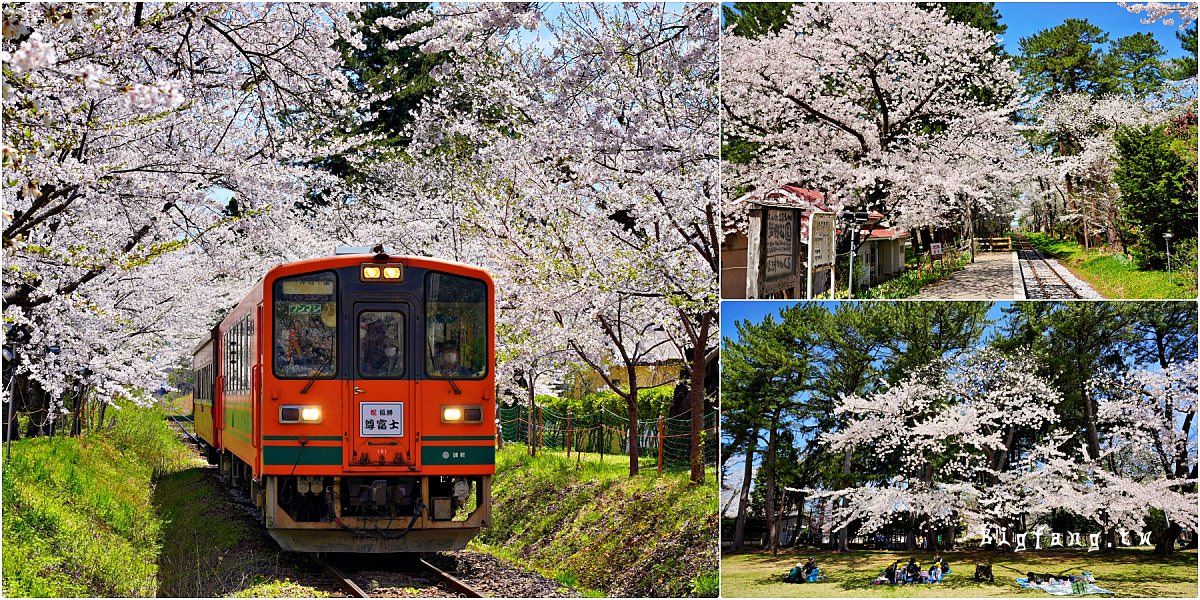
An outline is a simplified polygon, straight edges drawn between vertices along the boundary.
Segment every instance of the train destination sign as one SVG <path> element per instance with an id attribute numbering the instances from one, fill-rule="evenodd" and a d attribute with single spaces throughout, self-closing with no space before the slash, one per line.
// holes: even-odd
<path id="1" fill-rule="evenodd" d="M 326 280 L 304 280 L 290 279 L 282 282 L 282 286 L 281 291 L 287 295 L 316 295 L 321 296 L 332 295 L 334 292 L 334 282 Z"/>
<path id="2" fill-rule="evenodd" d="M 360 404 L 360 437 L 404 437 L 404 403 L 387 403 L 365 402 Z"/>

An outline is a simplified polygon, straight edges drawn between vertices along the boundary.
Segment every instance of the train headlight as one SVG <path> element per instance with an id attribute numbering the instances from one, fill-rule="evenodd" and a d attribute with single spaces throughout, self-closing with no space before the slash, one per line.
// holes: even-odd
<path id="1" fill-rule="evenodd" d="M 320 406 L 307 406 L 285 405 L 280 407 L 279 412 L 279 423 L 320 423 L 322 420 L 322 411 Z"/>
<path id="2" fill-rule="evenodd" d="M 360 279 L 363 281 L 377 281 L 386 280 L 392 282 L 401 282 L 404 278 L 404 269 L 402 264 L 361 264 L 360 271 Z"/>
<path id="3" fill-rule="evenodd" d="M 482 423 L 482 407 L 478 406 L 442 406 L 442 423 Z"/>

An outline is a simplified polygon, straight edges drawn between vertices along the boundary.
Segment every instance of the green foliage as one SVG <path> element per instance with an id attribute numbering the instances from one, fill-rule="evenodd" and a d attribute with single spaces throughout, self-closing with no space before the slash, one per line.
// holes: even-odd
<path id="1" fill-rule="evenodd" d="M 944 10 L 949 21 L 963 24 L 998 35 L 1003 35 L 1007 30 L 1007 26 L 1001 22 L 1001 14 L 995 7 L 995 2 L 919 2 L 918 6 L 924 9 L 934 6 L 940 7 Z"/>
<path id="2" fill-rule="evenodd" d="M 6 596 L 113 596 L 152 597 L 157 594 L 156 561 L 162 542 L 162 521 L 155 513 L 151 495 L 155 475 L 184 465 L 187 453 L 174 436 L 159 409 L 124 406 L 119 413 L 116 429 L 89 434 L 80 438 L 61 437 L 28 439 L 13 443 L 12 454 L 3 468 L 3 581 Z"/>
<path id="3" fill-rule="evenodd" d="M 1164 68 L 1163 73 L 1166 78 L 1174 81 L 1178 81 L 1197 76 L 1197 28 L 1194 23 L 1191 28 L 1183 31 L 1176 32 L 1176 36 L 1186 53 L 1185 57 L 1172 59 Z"/>
<path id="4" fill-rule="evenodd" d="M 786 25 L 791 15 L 793 3 L 789 2 L 768 3 L 764 2 L 735 2 L 722 5 L 722 11 L 726 28 L 731 28 L 734 35 L 747 38 L 756 38 L 771 33 L 777 33 Z"/>
<path id="5" fill-rule="evenodd" d="M 1121 192 L 1120 201 L 1121 217 L 1132 231 L 1135 243 L 1128 249 L 1139 265 L 1146 268 L 1161 269 L 1166 268 L 1166 249 L 1164 233 L 1173 233 L 1173 245 L 1197 237 L 1197 189 L 1197 168 L 1194 150 L 1190 157 L 1175 144 L 1176 139 L 1189 139 L 1195 148 L 1195 120 L 1192 114 L 1190 123 L 1173 137 L 1168 135 L 1166 125 L 1121 130 L 1116 138 L 1119 161 L 1113 177 Z"/>
<path id="6" fill-rule="evenodd" d="M 239 591 L 228 597 L 236 598 L 328 598 L 330 594 L 291 581 L 286 577 L 283 581 L 267 581 L 261 582 Z"/>
<path id="7" fill-rule="evenodd" d="M 493 483 L 493 522 L 473 543 L 523 566 L 536 569 L 564 582 L 620 596 L 678 597 L 698 594 L 696 579 L 704 577 L 703 591 L 710 590 L 718 567 L 716 476 L 710 472 L 705 485 L 691 485 L 686 473 L 659 477 L 651 474 L 628 478 L 626 458 L 613 456 L 602 463 L 590 455 L 577 467 L 577 457 L 568 458 L 561 452 L 544 450 L 531 459 L 522 445 L 510 444 L 497 454 L 497 474 Z"/>
<path id="8" fill-rule="evenodd" d="M 1165 78 L 1163 74 L 1161 58 L 1166 52 L 1150 33 L 1140 32 L 1117 39 L 1106 58 L 1111 66 L 1108 67 L 1115 76 L 1115 86 L 1119 92 L 1137 97 L 1144 97 L 1161 89 Z"/>
<path id="9" fill-rule="evenodd" d="M 1102 46 L 1109 42 L 1108 34 L 1085 19 L 1067 19 L 1062 24 L 1020 39 L 1018 45 L 1021 55 L 1015 60 L 1025 79 L 1027 91 L 1035 95 L 1085 92 L 1096 94 L 1112 91 L 1113 83 L 1109 68 L 1104 64 Z"/>

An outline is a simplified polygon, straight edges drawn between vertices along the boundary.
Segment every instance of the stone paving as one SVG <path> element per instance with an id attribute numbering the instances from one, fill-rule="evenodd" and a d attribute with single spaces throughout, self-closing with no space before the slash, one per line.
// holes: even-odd
<path id="1" fill-rule="evenodd" d="M 964 269 L 943 280 L 927 286 L 918 294 L 910 298 L 921 300 L 955 300 L 974 299 L 997 300 L 1025 299 L 1025 295 L 1015 252 L 983 252 L 976 254 L 974 263 L 968 263 Z"/>

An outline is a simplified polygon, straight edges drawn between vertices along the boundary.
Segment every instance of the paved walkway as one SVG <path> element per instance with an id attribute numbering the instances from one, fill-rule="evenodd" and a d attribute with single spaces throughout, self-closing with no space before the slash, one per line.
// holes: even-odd
<path id="1" fill-rule="evenodd" d="M 985 252 L 977 254 L 973 263 L 967 263 L 963 271 L 957 272 L 948 278 L 925 287 L 911 299 L 929 300 L 933 299 L 946 300 L 976 299 L 995 300 L 1025 299 L 1024 290 L 1021 280 L 1015 252 Z"/>

